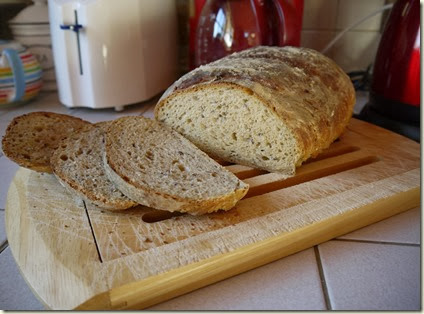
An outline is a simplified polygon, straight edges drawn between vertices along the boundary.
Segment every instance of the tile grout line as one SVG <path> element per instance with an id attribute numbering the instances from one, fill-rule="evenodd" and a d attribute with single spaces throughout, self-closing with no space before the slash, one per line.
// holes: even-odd
<path id="1" fill-rule="evenodd" d="M 409 246 L 416 247 L 420 247 L 421 245 L 422 244 L 408 243 L 400 242 L 380 241 L 369 240 L 349 239 L 336 238 L 331 240 L 335 241 L 346 242 L 365 243 L 373 244 L 390 245 Z"/>
<path id="2" fill-rule="evenodd" d="M 321 286 L 323 291 L 326 308 L 328 310 L 332 310 L 332 307 L 330 297 L 328 292 L 328 288 L 326 282 L 322 263 L 320 255 L 318 245 L 314 246 L 314 251 L 316 259 L 319 274 L 321 283 Z"/>
<path id="3" fill-rule="evenodd" d="M 6 239 L 5 242 L 0 245 L 0 254 L 9 246 L 8 243 L 8 242 Z"/>

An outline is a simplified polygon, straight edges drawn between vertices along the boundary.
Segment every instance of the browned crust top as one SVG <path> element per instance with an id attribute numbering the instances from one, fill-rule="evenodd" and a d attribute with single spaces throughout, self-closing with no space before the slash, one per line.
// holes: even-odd
<path id="1" fill-rule="evenodd" d="M 293 132 L 299 144 L 301 155 L 298 165 L 309 157 L 314 156 L 327 147 L 341 134 L 350 120 L 355 102 L 355 91 L 349 78 L 335 62 L 321 54 L 311 49 L 290 47 L 258 47 L 236 53 L 196 69 L 184 76 L 166 91 L 156 109 L 156 114 L 160 107 L 165 105 L 168 97 L 173 97 L 175 93 L 187 91 L 192 87 L 205 88 L 212 84 L 236 84 L 248 89 L 267 106 L 278 115 Z"/>

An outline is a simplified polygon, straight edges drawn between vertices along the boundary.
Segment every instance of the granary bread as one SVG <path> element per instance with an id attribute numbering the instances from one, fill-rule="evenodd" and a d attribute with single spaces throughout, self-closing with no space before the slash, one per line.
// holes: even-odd
<path id="1" fill-rule="evenodd" d="M 155 109 L 156 119 L 179 132 L 201 149 L 213 157 L 288 175 L 293 175 L 296 167 L 311 156 L 315 156 L 340 136 L 351 117 L 355 100 L 355 92 L 349 77 L 333 61 L 316 51 L 304 48 L 284 47 L 258 47 L 236 53 L 196 69 L 182 77 L 169 88 L 160 99 Z"/>
<path id="2" fill-rule="evenodd" d="M 112 123 L 105 135 L 104 165 L 108 176 L 123 193 L 136 202 L 144 205 L 163 210 L 185 212 L 195 215 L 213 212 L 220 209 L 227 210 L 233 207 L 246 193 L 248 189 L 248 185 L 244 183 L 233 174 L 220 165 L 178 133 L 156 121 L 139 116 L 132 116 L 119 118 Z"/>
<path id="3" fill-rule="evenodd" d="M 61 140 L 68 137 L 75 132 L 91 124 L 90 122 L 74 117 L 67 115 L 48 112 L 33 112 L 21 116 L 15 117 L 8 126 L 2 141 L 2 150 L 7 157 L 21 166 L 40 172 L 52 172 L 50 164 L 50 159 L 54 151 L 58 146 Z"/>
<path id="4" fill-rule="evenodd" d="M 61 141 L 60 144 L 53 154 L 51 160 L 51 164 L 53 172 L 60 182 L 72 193 L 100 207 L 111 210 L 123 210 L 137 205 L 137 203 L 131 200 L 121 193 L 119 189 L 108 179 L 103 166 L 103 135 L 105 131 L 112 122 L 108 121 L 98 123 L 85 128 L 75 133 L 71 136 Z"/>

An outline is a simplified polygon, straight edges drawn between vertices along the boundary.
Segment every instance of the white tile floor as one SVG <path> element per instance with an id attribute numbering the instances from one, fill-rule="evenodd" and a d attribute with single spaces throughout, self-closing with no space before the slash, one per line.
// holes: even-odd
<path id="1" fill-rule="evenodd" d="M 323 268 L 324 275 L 332 310 L 419 310 L 421 305 L 420 280 L 420 247 L 416 246 L 358 242 L 330 241 L 319 246 L 319 252 Z"/>
<path id="2" fill-rule="evenodd" d="M 412 244 L 419 245 L 421 240 L 421 232 L 420 228 L 421 222 L 421 215 L 420 208 L 418 207 L 406 212 L 392 217 L 380 222 L 380 223 L 371 225 L 340 237 L 340 239 L 358 240 L 380 242 L 406 244 Z"/>
<path id="3" fill-rule="evenodd" d="M 147 310 L 322 310 L 326 309 L 325 299 L 321 287 L 321 280 L 313 247 L 311 248 L 259 268 L 231 278 L 226 280 L 152 307 Z M 253 293 L 255 297 L 251 298 Z"/>
<path id="4" fill-rule="evenodd" d="M 341 237 L 234 277 L 151 307 L 151 310 L 314 310 L 421 310 L 420 263 L 421 223 L 420 208 L 415 208 Z M 44 308 L 27 286 L 18 270 L 6 241 L 4 215 L 4 208 L 8 186 L 18 167 L 2 155 L 0 164 L 0 309 L 19 310 L 36 310 Z M 4 130 L 13 117 L 30 110 L 50 110 L 49 103 L 53 111 L 65 113 L 69 110 L 59 104 L 55 94 L 47 94 L 40 97 L 38 101 L 16 109 L 0 110 L 0 131 Z M 117 113 L 112 110 L 73 109 L 69 112 L 93 122 L 112 119 L 127 112 Z M 137 114 L 151 107 L 151 103 L 130 107 L 128 114 Z M 153 112 L 149 111 L 145 114 L 151 117 Z"/>
<path id="5" fill-rule="evenodd" d="M 0 287 L 0 308 L 3 310 L 41 310 L 45 309 L 38 299 L 33 294 L 20 274 L 16 264 L 14 261 L 10 248 L 6 248 L 0 255 L 0 268 L 1 272 Z"/>

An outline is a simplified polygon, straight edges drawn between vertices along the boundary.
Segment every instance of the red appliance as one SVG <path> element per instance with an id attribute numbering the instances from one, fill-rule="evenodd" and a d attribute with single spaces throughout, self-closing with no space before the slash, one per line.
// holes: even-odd
<path id="1" fill-rule="evenodd" d="M 255 0 L 255 6 L 263 36 L 262 45 L 275 46 L 300 46 L 301 33 L 304 1 L 302 0 Z"/>
<path id="2" fill-rule="evenodd" d="M 190 21 L 190 69 L 215 60 L 233 52 L 259 45 L 278 46 L 292 45 L 299 46 L 303 11 L 303 0 L 195 0 Z M 228 43 L 230 37 L 232 43 Z"/>
<path id="3" fill-rule="evenodd" d="M 384 29 L 379 45 L 374 65 L 373 74 L 370 90 L 370 100 L 359 117 L 417 140 L 419 140 L 420 101 L 420 0 L 397 0 L 394 4 Z"/>

